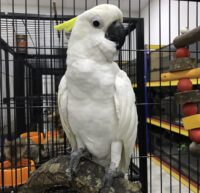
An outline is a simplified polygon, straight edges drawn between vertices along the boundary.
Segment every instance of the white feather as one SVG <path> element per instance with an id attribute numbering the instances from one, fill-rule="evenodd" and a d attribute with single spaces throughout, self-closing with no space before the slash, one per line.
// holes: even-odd
<path id="1" fill-rule="evenodd" d="M 58 108 L 61 121 L 63 128 L 65 132 L 73 150 L 77 148 L 76 140 L 70 127 L 68 119 L 68 109 L 67 111 L 68 97 L 67 80 L 65 76 L 63 76 L 59 85 L 58 94 Z"/>
<path id="2" fill-rule="evenodd" d="M 125 72 L 121 71 L 120 70 L 116 77 L 115 86 L 116 91 L 115 92 L 115 103 L 117 115 L 119 119 L 119 123 L 118 128 L 116 132 L 118 133 L 118 137 L 123 141 L 123 150 L 122 154 L 120 168 L 121 166 L 122 171 L 127 171 L 128 167 L 130 163 L 130 158 L 133 151 L 134 146 L 137 134 L 137 128 L 138 120 L 136 107 L 135 102 L 135 95 L 130 81 Z"/>
<path id="3" fill-rule="evenodd" d="M 125 73 L 119 69 L 118 65 L 112 61 L 114 56 L 117 52 L 115 43 L 105 38 L 105 31 L 110 24 L 115 21 L 123 18 L 121 11 L 115 5 L 100 5 L 78 16 L 77 22 L 73 28 L 69 42 L 67 62 L 68 68 L 60 83 L 58 95 L 58 106 L 62 124 L 73 150 L 81 147 L 85 148 L 101 163 L 101 161 L 110 162 L 111 158 L 111 144 L 115 141 L 122 141 L 123 143 L 121 160 L 120 165 L 121 170 L 126 171 L 129 164 L 130 158 L 135 142 L 137 130 L 137 115 L 135 103 L 135 96 L 130 81 Z M 103 27 L 99 29 L 94 29 L 90 22 L 97 17 L 101 19 Z"/>

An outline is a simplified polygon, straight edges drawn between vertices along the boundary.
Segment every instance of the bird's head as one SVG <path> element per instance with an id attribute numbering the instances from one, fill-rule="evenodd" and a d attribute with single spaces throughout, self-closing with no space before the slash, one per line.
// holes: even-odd
<path id="1" fill-rule="evenodd" d="M 65 23 L 59 25 L 63 25 L 62 29 L 63 28 L 68 30 L 72 29 L 71 35 L 68 46 L 68 56 L 71 56 L 81 58 L 87 58 L 89 57 L 99 61 L 100 60 L 104 59 L 107 61 L 112 61 L 115 55 L 119 49 L 123 46 L 125 39 L 126 35 L 126 31 L 122 23 L 123 21 L 123 15 L 120 9 L 116 6 L 108 4 L 102 4 L 84 12 L 71 21 L 68 21 Z M 68 24 L 69 29 L 67 29 L 67 22 L 71 26 L 70 28 Z"/>

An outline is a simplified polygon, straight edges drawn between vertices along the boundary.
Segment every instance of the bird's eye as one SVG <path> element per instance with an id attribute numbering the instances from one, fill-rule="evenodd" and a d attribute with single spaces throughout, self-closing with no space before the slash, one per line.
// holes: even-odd
<path id="1" fill-rule="evenodd" d="M 93 16 L 91 23 L 94 28 L 102 28 L 103 27 L 103 23 L 100 17 L 96 16 L 94 18 Z"/>
<path id="2" fill-rule="evenodd" d="M 94 20 L 93 23 L 94 28 L 95 27 L 99 27 L 100 26 L 100 22 L 98 20 Z"/>

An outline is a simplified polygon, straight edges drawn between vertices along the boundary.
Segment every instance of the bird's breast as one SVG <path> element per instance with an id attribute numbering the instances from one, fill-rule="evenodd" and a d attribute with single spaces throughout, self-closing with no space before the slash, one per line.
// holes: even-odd
<path id="1" fill-rule="evenodd" d="M 117 117 L 116 116 L 115 107 L 112 99 L 93 100 L 91 99 L 79 100 L 69 95 L 68 100 L 68 117 L 71 129 L 72 129 L 75 136 L 80 138 L 83 143 L 90 153 L 99 158 L 103 158 L 107 156 L 110 152 L 110 145 L 112 141 L 116 139 L 116 130 L 118 123 Z"/>
<path id="2" fill-rule="evenodd" d="M 70 91 L 74 97 L 90 97 L 98 99 L 109 98 L 113 97 L 114 91 L 114 89 L 116 69 L 111 66 L 105 66 L 107 65 L 102 66 L 93 62 L 85 60 L 85 61 L 73 63 L 68 69 L 67 72 L 69 88 Z"/>
<path id="3" fill-rule="evenodd" d="M 100 158 L 104 158 L 108 156 L 110 152 L 110 145 L 112 141 L 116 138 L 115 131 L 118 125 L 118 120 L 116 115 L 116 111 L 114 102 L 115 86 L 115 80 L 116 68 L 112 64 L 104 65 L 97 64 L 93 62 L 89 61 L 81 61 L 71 64 L 67 70 L 68 86 L 68 118 L 70 126 L 77 138 L 79 137 L 84 144 L 88 151 L 96 157 Z"/>

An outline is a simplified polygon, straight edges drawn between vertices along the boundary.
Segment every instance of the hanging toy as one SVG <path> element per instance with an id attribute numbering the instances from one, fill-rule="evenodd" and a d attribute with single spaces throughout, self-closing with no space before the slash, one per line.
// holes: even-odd
<path id="1" fill-rule="evenodd" d="M 200 26 L 190 31 L 186 30 L 179 36 L 175 38 L 173 42 L 176 49 L 176 60 L 171 61 L 170 68 L 170 72 L 165 73 L 161 74 L 161 80 L 166 81 L 179 80 L 177 86 L 177 91 L 179 92 L 174 95 L 178 104 L 181 105 L 181 109 L 183 116 L 182 120 L 185 130 L 188 130 L 189 137 L 192 142 L 190 146 L 191 152 L 199 152 L 196 154 L 200 154 L 200 152 L 198 148 L 200 145 L 200 115 L 198 111 L 198 104 L 196 104 L 200 102 L 200 90 L 193 90 L 193 85 L 191 79 L 200 77 L 200 69 L 198 66 L 196 59 L 190 58 L 190 52 L 188 48 L 189 45 L 198 41 L 200 41 Z"/>

